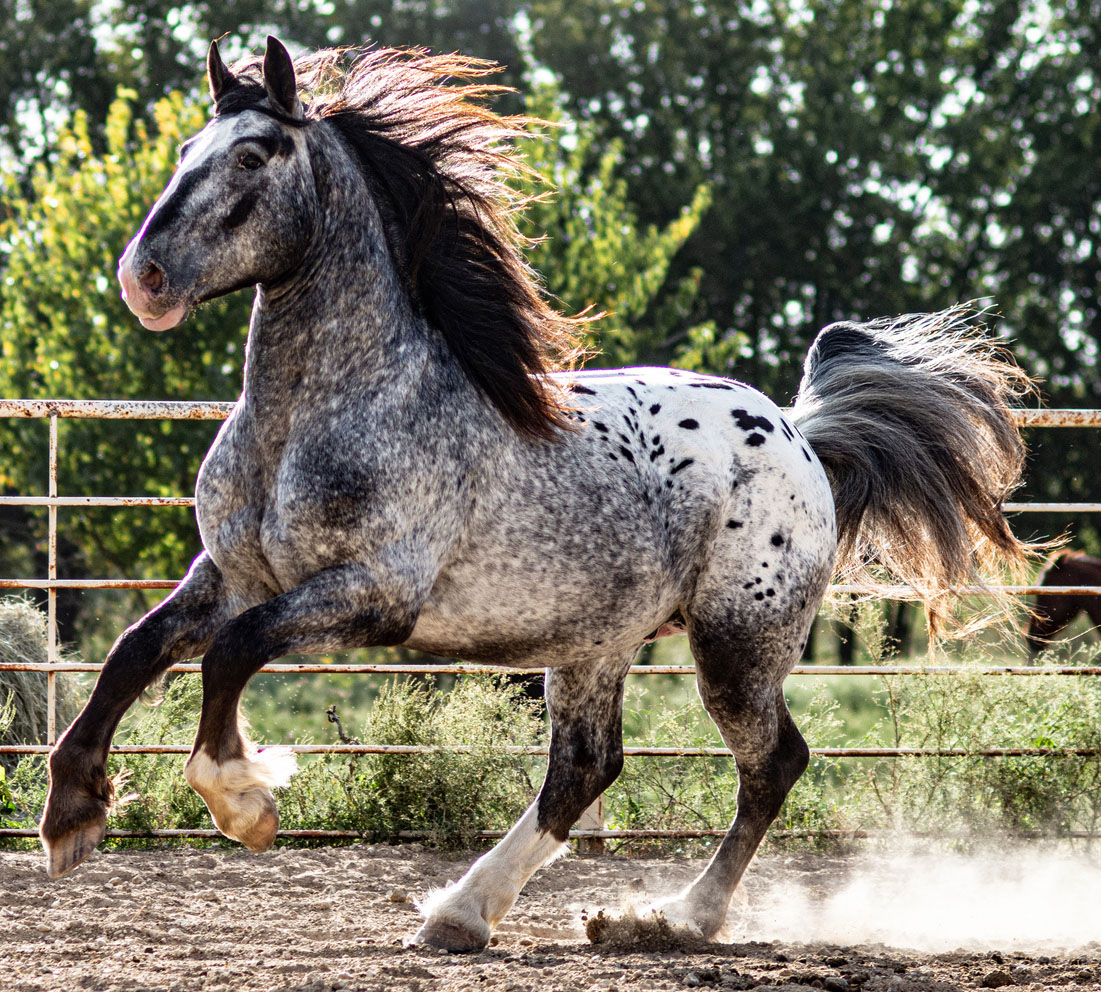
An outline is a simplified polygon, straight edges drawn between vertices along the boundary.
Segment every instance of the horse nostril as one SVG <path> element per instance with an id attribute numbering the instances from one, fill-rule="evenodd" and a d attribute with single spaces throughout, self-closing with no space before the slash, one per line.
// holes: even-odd
<path id="1" fill-rule="evenodd" d="M 144 291 L 152 295 L 160 292 L 164 288 L 165 279 L 163 271 L 153 262 L 149 262 L 144 269 L 139 277 L 139 284 Z"/>

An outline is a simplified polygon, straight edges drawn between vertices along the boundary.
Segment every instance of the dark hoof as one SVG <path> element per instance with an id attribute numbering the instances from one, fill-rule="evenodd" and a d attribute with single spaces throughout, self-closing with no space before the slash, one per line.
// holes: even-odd
<path id="1" fill-rule="evenodd" d="M 50 878 L 59 878 L 71 871 L 87 858 L 96 848 L 105 835 L 107 818 L 105 811 L 93 822 L 72 828 L 65 833 L 49 839 L 43 829 L 40 835 L 47 858 L 47 871 Z"/>
<path id="2" fill-rule="evenodd" d="M 427 921 L 413 938 L 411 943 L 430 946 L 453 953 L 466 953 L 479 951 L 485 948 L 489 941 L 489 927 L 484 925 L 484 933 L 474 931 L 468 928 L 449 921 Z"/>

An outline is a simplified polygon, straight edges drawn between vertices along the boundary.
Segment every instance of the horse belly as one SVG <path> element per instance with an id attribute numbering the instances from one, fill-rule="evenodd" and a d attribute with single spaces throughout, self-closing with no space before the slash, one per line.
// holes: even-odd
<path id="1" fill-rule="evenodd" d="M 612 569 L 588 576 L 552 566 L 537 573 L 523 568 L 498 568 L 491 572 L 461 568 L 441 577 L 422 611 L 407 647 L 492 664 L 554 667 L 636 648 L 676 607 L 668 605 L 677 595 L 662 579 L 659 567 L 647 570 L 644 563 L 637 563 L 630 569 Z"/>
<path id="2" fill-rule="evenodd" d="M 440 574 L 407 646 L 485 663 L 555 666 L 636 647 L 674 612 L 682 593 L 650 522 L 637 506 L 632 514 L 619 504 L 615 507 L 591 507 L 582 527 L 568 507 L 559 519 L 534 507 L 526 525 L 471 527 L 476 537 L 465 539 L 460 555 Z"/>

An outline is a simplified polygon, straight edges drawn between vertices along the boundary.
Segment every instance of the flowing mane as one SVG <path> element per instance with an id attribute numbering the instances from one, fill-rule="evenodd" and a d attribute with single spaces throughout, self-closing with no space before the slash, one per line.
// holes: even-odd
<path id="1" fill-rule="evenodd" d="M 533 437 L 552 437 L 567 423 L 556 390 L 547 379 L 548 372 L 576 363 L 578 330 L 585 318 L 566 317 L 548 304 L 538 279 L 522 254 L 530 242 L 517 230 L 516 217 L 528 200 L 510 180 L 533 175 L 512 146 L 531 119 L 498 115 L 480 103 L 507 89 L 481 81 L 500 70 L 497 64 L 456 54 L 433 55 L 419 49 L 373 48 L 365 51 L 333 50 L 302 56 L 294 62 L 307 121 L 286 120 L 293 125 L 324 120 L 342 136 L 381 204 L 391 250 L 412 302 L 442 337 L 467 376 L 518 432 Z M 232 67 L 241 82 L 216 104 L 216 114 L 237 113 L 264 100 L 261 59 L 248 59 Z"/>

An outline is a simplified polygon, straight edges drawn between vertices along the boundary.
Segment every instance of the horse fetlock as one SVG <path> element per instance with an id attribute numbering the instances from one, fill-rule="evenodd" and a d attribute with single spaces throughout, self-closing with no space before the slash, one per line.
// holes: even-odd
<path id="1" fill-rule="evenodd" d="M 269 786 L 286 786 L 294 769 L 294 757 L 288 750 L 272 748 L 245 758 L 238 758 L 219 763 L 210 758 L 200 749 L 192 754 L 184 768 L 185 778 L 206 803 L 216 827 L 226 836 L 237 841 L 256 853 L 268 850 L 276 838 L 279 822 L 278 810 Z"/>

